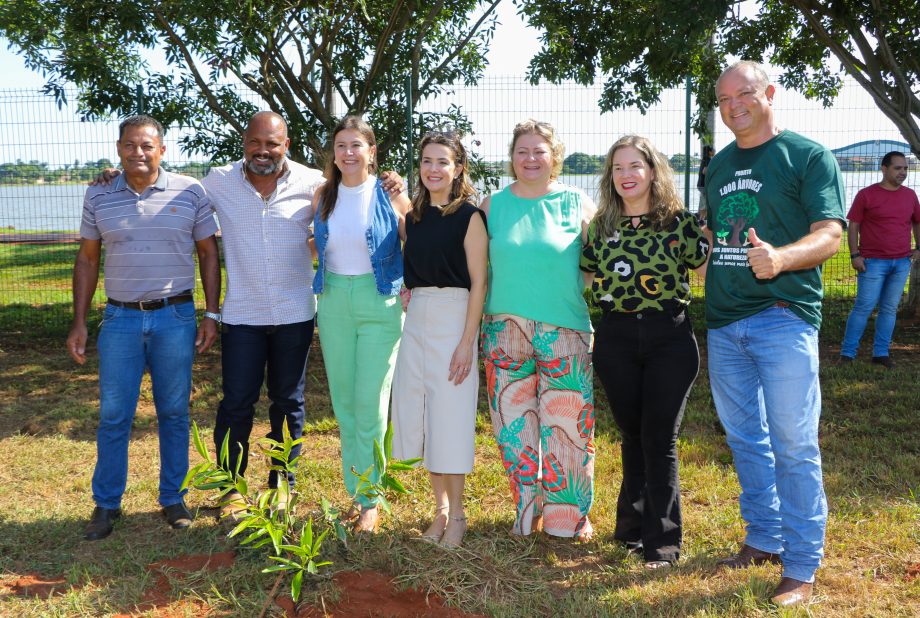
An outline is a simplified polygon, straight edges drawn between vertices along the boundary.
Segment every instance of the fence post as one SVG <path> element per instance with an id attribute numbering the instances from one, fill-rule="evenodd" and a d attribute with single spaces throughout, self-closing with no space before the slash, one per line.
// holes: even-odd
<path id="1" fill-rule="evenodd" d="M 920 317 L 920 262 L 914 262 L 911 266 L 909 277 L 909 285 L 906 303 L 902 311 L 901 316 L 905 318 L 911 318 Z"/>
<path id="2" fill-rule="evenodd" d="M 140 115 L 145 113 L 145 103 L 143 87 L 141 84 L 137 84 L 135 90 L 135 94 L 136 114 Z"/>
<path id="3" fill-rule="evenodd" d="M 686 76 L 685 99 L 685 160 L 684 171 L 685 175 L 684 200 L 684 208 L 690 209 L 690 160 L 691 138 L 691 78 L 689 74 Z"/>
<path id="4" fill-rule="evenodd" d="M 406 123 L 407 129 L 406 136 L 407 183 L 409 195 L 413 195 L 414 171 L 413 134 L 414 134 L 413 119 L 412 77 L 411 74 L 406 76 L 405 81 L 406 113 Z"/>

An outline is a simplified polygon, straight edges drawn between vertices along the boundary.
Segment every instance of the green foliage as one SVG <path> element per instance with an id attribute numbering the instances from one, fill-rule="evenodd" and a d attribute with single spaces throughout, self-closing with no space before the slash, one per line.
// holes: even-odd
<path id="1" fill-rule="evenodd" d="M 201 153 L 219 162 L 240 156 L 240 133 L 248 116 L 259 109 L 272 109 L 288 119 L 292 159 L 322 167 L 326 134 L 345 113 L 364 113 L 377 134 L 382 167 L 405 171 L 405 77 L 411 80 L 413 105 L 457 83 L 474 83 L 482 74 L 495 23 L 496 0 L 450 0 L 405 3 L 399 0 L 294 2 L 232 1 L 139 3 L 127 0 L 26 0 L 0 3 L 0 31 L 29 67 L 47 76 L 46 92 L 61 101 L 66 83 L 80 87 L 79 106 L 86 118 L 136 112 L 136 85 L 143 85 L 146 111 L 166 124 L 177 123 L 190 130 L 181 143 L 186 152 Z M 469 124 L 461 109 L 455 105 L 441 113 L 416 114 L 414 139 L 433 126 Z M 145 52 L 161 51 L 169 67 L 159 72 L 147 63 Z"/>
<path id="2" fill-rule="evenodd" d="M 18 160 L 14 163 L 0 163 L 0 184 L 25 184 L 48 183 L 84 183 L 94 179 L 103 169 L 114 166 L 108 158 L 103 158 L 93 162 L 86 162 L 82 163 L 78 160 L 58 168 L 50 168 L 48 163 L 35 160 L 25 162 Z"/>
<path id="3" fill-rule="evenodd" d="M 605 110 L 634 106 L 644 110 L 659 101 L 661 90 L 682 86 L 687 75 L 691 75 L 700 113 L 695 118 L 695 130 L 705 136 L 705 111 L 715 107 L 714 82 L 730 56 L 767 62 L 782 69 L 780 83 L 828 105 L 837 94 L 841 83 L 838 66 L 851 75 L 872 95 L 880 110 L 897 126 L 915 154 L 920 155 L 920 98 L 915 87 L 920 80 L 920 17 L 915 0 L 896 0 L 879 5 L 861 0 L 757 0 L 746 3 L 724 0 L 701 2 L 694 0 L 584 0 L 564 3 L 547 0 L 519 0 L 518 7 L 530 24 L 544 32 L 542 49 L 530 62 L 529 73 L 531 81 L 573 79 L 588 85 L 599 75 L 605 79 L 600 105 Z M 742 5 L 758 9 L 753 16 L 741 16 Z"/>
<path id="4" fill-rule="evenodd" d="M 669 162 L 673 170 L 679 173 L 684 171 L 687 159 L 686 155 L 683 153 L 678 153 L 669 157 Z M 690 160 L 690 166 L 691 170 L 698 170 L 701 161 L 699 157 L 691 155 Z"/>
<path id="5" fill-rule="evenodd" d="M 291 457 L 292 449 L 303 442 L 303 437 L 293 439 L 285 420 L 281 442 L 262 437 L 255 445 L 271 459 L 270 470 L 275 471 L 279 477 L 278 488 L 259 492 L 251 492 L 245 478 L 239 475 L 240 458 L 231 466 L 229 455 L 229 431 L 224 437 L 218 457 L 219 465 L 212 457 L 200 434 L 197 423 L 192 424 L 192 441 L 202 461 L 189 469 L 181 489 L 190 487 L 203 491 L 219 491 L 221 507 L 233 500 L 245 509 L 234 515 L 235 524 L 228 536 L 241 538 L 240 544 L 255 549 L 270 546 L 271 552 L 267 559 L 277 563 L 263 569 L 262 573 L 278 573 L 280 577 L 291 576 L 291 596 L 295 602 L 299 600 L 305 575 L 316 576 L 321 568 L 332 562 L 319 560 L 324 539 L 331 531 L 342 543 L 347 543 L 347 531 L 340 518 L 340 511 L 325 497 L 321 498 L 323 532 L 316 535 L 311 517 L 301 524 L 293 513 L 299 496 L 292 492 L 286 480 L 287 473 L 295 471 L 299 457 Z M 377 500 L 385 510 L 390 511 L 387 495 L 410 493 L 392 473 L 411 470 L 422 459 L 392 460 L 392 424 L 386 431 L 383 448 L 375 439 L 375 463 L 360 478 L 357 495 Z M 234 491 L 240 495 L 230 498 Z"/>
<path id="6" fill-rule="evenodd" d="M 579 152 L 576 152 L 566 157 L 563 162 L 562 174 L 596 174 L 601 173 L 606 155 L 598 155 L 594 156 Z"/>

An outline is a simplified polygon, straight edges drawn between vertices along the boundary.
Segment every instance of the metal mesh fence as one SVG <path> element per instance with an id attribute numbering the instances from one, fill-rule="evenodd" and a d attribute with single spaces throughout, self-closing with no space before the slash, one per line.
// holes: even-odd
<path id="1" fill-rule="evenodd" d="M 82 122 L 75 104 L 76 92 L 68 92 L 68 104 L 60 106 L 37 90 L 0 90 L 0 329 L 61 330 L 70 322 L 70 274 L 76 249 L 85 182 L 116 161 L 117 120 Z M 572 83 L 531 85 L 521 77 L 485 77 L 478 85 L 455 87 L 421 104 L 416 112 L 439 111 L 456 104 L 467 114 L 475 131 L 468 139 L 471 148 L 488 162 L 507 162 L 511 128 L 528 116 L 552 123 L 566 144 L 566 157 L 582 152 L 581 162 L 597 165 L 611 143 L 626 132 L 647 135 L 675 164 L 681 194 L 686 183 L 689 187 L 687 207 L 695 212 L 700 198 L 695 185 L 700 144 L 694 137 L 690 153 L 693 169 L 687 177 L 683 173 L 686 131 L 686 94 L 681 88 L 663 92 L 659 103 L 644 114 L 631 108 L 602 114 L 597 105 L 601 92 L 600 86 L 585 87 Z M 878 155 L 894 148 L 909 151 L 894 126 L 879 112 L 868 95 L 854 81 L 847 81 L 833 107 L 825 109 L 792 91 L 780 90 L 773 101 L 779 126 L 797 131 L 835 150 L 844 172 L 848 204 L 859 189 L 879 180 Z M 824 267 L 828 315 L 844 315 L 855 292 L 855 277 L 843 252 Z M 564 169 L 562 180 L 596 194 L 598 174 L 577 164 L 574 156 Z M 175 170 L 192 163 L 177 145 L 181 132 L 172 127 L 167 133 L 165 162 Z M 716 151 L 731 141 L 732 136 L 716 118 L 713 140 Z M 102 303 L 101 283 L 95 301 Z M 501 186 L 511 178 L 501 177 Z"/>

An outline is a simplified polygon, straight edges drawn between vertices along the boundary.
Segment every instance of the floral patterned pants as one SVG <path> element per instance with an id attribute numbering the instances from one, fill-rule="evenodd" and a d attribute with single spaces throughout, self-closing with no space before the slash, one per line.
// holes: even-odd
<path id="1" fill-rule="evenodd" d="M 484 362 L 489 406 L 493 429 L 509 479 L 517 511 L 512 533 L 526 535 L 532 533 L 534 517 L 542 514 L 544 531 L 554 536 L 571 537 L 590 532 L 588 516 L 593 500 L 594 428 L 593 372 L 590 360 L 590 333 L 560 327 L 507 314 L 485 315 L 482 331 L 482 357 Z"/>

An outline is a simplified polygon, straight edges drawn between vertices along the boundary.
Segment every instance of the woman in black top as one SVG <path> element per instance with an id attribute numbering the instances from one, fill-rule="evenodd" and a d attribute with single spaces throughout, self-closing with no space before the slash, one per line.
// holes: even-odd
<path id="1" fill-rule="evenodd" d="M 401 458 L 422 457 L 429 472 L 436 505 L 434 520 L 420 538 L 448 547 L 459 547 L 467 527 L 462 501 L 465 475 L 472 471 L 478 382 L 477 340 L 486 291 L 488 242 L 484 213 L 474 205 L 475 192 L 468 179 L 468 157 L 458 135 L 451 133 L 428 133 L 421 142 L 418 188 L 404 226 L 404 281 L 411 294 L 393 384 L 394 457 Z"/>

